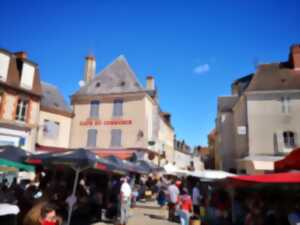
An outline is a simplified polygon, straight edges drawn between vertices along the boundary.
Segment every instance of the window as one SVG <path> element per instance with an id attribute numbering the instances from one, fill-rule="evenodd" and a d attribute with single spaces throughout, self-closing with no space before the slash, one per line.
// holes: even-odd
<path id="1" fill-rule="evenodd" d="M 121 145 L 121 141 L 122 131 L 119 129 L 112 129 L 111 132 L 111 146 L 114 147 L 120 147 Z"/>
<path id="2" fill-rule="evenodd" d="M 95 129 L 89 129 L 88 132 L 87 143 L 87 147 L 96 147 L 97 139 L 97 130 Z"/>
<path id="3" fill-rule="evenodd" d="M 20 99 L 18 101 L 16 112 L 16 120 L 23 121 L 27 120 L 26 119 L 27 112 L 28 108 L 28 104 L 29 104 L 28 100 Z"/>
<path id="4" fill-rule="evenodd" d="M 6 81 L 7 79 L 8 69 L 9 67 L 10 57 L 4 54 L 0 54 L 0 80 L 2 81 Z"/>
<path id="5" fill-rule="evenodd" d="M 295 147 L 295 136 L 294 132 L 289 131 L 285 131 L 284 133 L 283 131 L 284 144 L 286 148 L 290 148 Z"/>
<path id="6" fill-rule="evenodd" d="M 60 126 L 59 122 L 50 121 L 48 120 L 44 120 L 43 133 L 44 137 L 51 139 L 57 139 L 59 135 L 59 126 Z"/>
<path id="7" fill-rule="evenodd" d="M 113 116 L 118 117 L 123 115 L 123 100 L 119 99 L 114 101 L 113 110 Z"/>
<path id="8" fill-rule="evenodd" d="M 21 87 L 28 89 L 32 89 L 33 82 L 34 76 L 35 68 L 34 66 L 27 63 L 24 63 L 23 65 L 21 79 Z"/>
<path id="9" fill-rule="evenodd" d="M 99 116 L 99 106 L 100 102 L 95 100 L 96 101 L 91 101 L 90 110 L 90 117 L 93 118 L 98 118 Z"/>
<path id="10" fill-rule="evenodd" d="M 289 113 L 289 109 L 290 111 L 289 106 L 290 98 L 288 97 L 282 97 L 281 100 L 282 109 L 282 113 Z"/>

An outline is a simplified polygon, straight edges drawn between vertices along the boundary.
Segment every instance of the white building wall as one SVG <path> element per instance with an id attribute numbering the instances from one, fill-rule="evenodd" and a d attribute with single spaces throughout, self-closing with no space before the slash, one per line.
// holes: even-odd
<path id="1" fill-rule="evenodd" d="M 250 155 L 273 155 L 279 153 L 288 153 L 291 149 L 285 148 L 283 141 L 283 131 L 291 131 L 295 133 L 295 142 L 299 147 L 300 141 L 300 113 L 300 92 L 274 92 L 272 93 L 248 94 L 247 109 L 248 107 L 249 139 L 249 151 Z M 282 111 L 282 103 L 281 98 L 284 96 L 289 96 L 290 100 L 288 105 L 289 109 L 287 113 Z"/>

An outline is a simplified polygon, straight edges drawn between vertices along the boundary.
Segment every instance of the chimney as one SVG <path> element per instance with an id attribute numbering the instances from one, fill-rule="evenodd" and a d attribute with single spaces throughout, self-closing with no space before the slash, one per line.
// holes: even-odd
<path id="1" fill-rule="evenodd" d="M 171 125 L 171 114 L 166 112 L 165 113 L 164 111 L 163 116 L 166 122 L 170 125 Z"/>
<path id="2" fill-rule="evenodd" d="M 300 71 L 300 44 L 295 44 L 291 46 L 290 51 L 290 61 L 292 65 L 293 69 Z"/>
<path id="3" fill-rule="evenodd" d="M 93 55 L 89 55 L 85 58 L 86 60 L 84 76 L 84 81 L 87 83 L 91 81 L 94 77 L 96 70 L 96 61 L 94 56 Z"/>
<path id="4" fill-rule="evenodd" d="M 24 60 L 25 59 L 27 59 L 27 53 L 23 51 L 19 51 L 21 52 L 17 52 L 13 54 L 17 57 L 16 58 Z"/>
<path id="5" fill-rule="evenodd" d="M 155 81 L 153 76 L 147 76 L 147 81 L 146 88 L 149 90 L 155 90 Z"/>

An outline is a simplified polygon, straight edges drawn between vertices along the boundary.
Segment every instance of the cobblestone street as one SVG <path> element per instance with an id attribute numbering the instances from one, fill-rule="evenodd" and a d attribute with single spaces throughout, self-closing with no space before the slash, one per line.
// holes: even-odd
<path id="1" fill-rule="evenodd" d="M 167 220 L 167 214 L 168 216 L 167 208 L 162 209 L 154 202 L 141 203 L 139 202 L 136 207 L 130 210 L 130 216 L 129 220 L 128 225 L 174 225 L 177 223 L 172 223 Z M 96 223 L 92 225 L 103 225 L 110 224 L 112 223 Z"/>

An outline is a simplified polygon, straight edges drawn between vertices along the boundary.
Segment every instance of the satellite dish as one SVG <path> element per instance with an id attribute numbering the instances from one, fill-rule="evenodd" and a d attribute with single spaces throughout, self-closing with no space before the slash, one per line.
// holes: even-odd
<path id="1" fill-rule="evenodd" d="M 78 82 L 78 84 L 81 88 L 82 87 L 85 85 L 85 81 L 81 80 Z"/>

